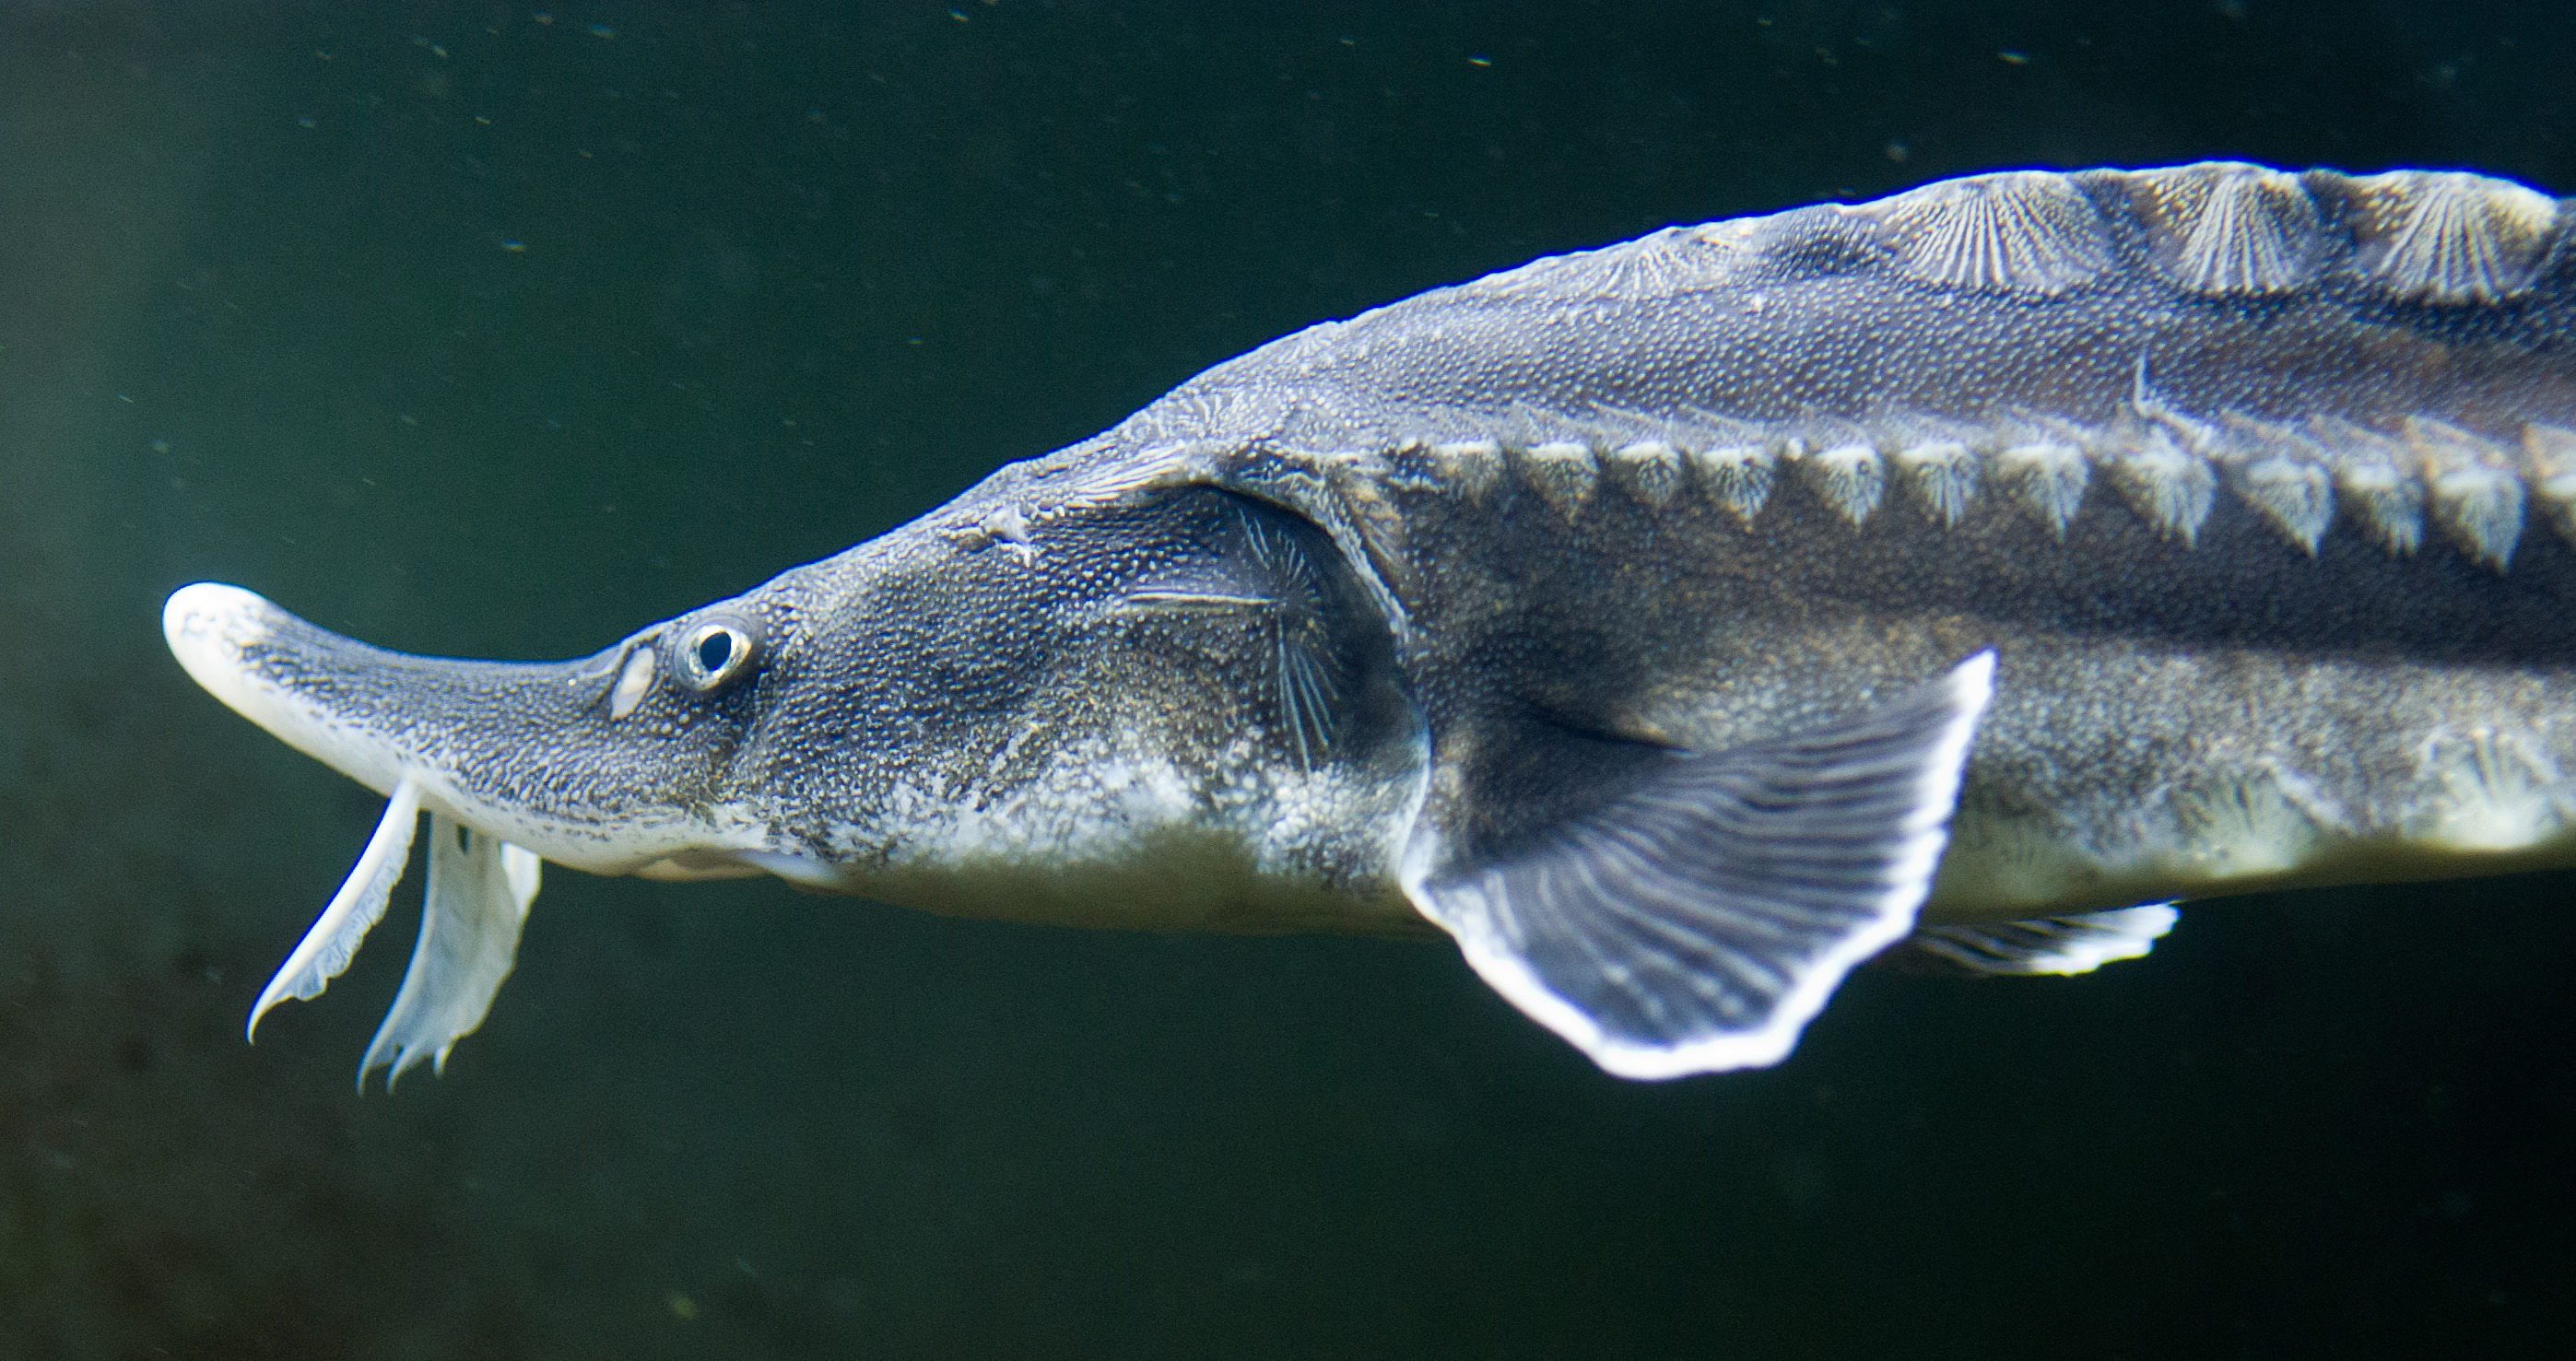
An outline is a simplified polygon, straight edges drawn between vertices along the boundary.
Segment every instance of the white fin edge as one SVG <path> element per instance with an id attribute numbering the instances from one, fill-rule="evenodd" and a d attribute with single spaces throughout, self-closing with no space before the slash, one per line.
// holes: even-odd
<path id="1" fill-rule="evenodd" d="M 1930 929 L 1915 938 L 1917 947 L 1974 973 L 2019 976 L 2076 976 L 2093 972 L 2105 964 L 2144 957 L 2178 923 L 2178 909 L 2170 902 L 2028 922 L 1999 924 L 2001 929 L 1962 926 Z"/>
<path id="2" fill-rule="evenodd" d="M 416 780 L 407 774 L 394 785 L 384 812 L 357 862 L 332 899 L 264 989 L 248 1017 L 245 1039 L 254 1042 L 258 1023 L 265 1013 L 285 999 L 308 1000 L 322 995 L 330 981 L 346 969 L 370 929 L 383 917 L 392 890 L 405 870 L 420 810 L 421 792 Z"/>

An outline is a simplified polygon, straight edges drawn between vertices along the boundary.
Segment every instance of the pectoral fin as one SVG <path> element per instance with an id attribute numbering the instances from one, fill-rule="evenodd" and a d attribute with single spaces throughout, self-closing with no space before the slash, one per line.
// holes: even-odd
<path id="1" fill-rule="evenodd" d="M 1470 964 L 1508 999 L 1618 1076 L 1655 1079 L 1776 1063 L 1850 968 L 1910 932 L 1944 844 L 1974 726 L 1992 692 L 1990 652 L 1883 706 L 1827 727 L 1726 751 L 1700 753 L 1524 728 L 1467 746 L 1472 755 L 1440 772 L 1408 848 L 1403 883 L 1417 907 L 1456 937 Z"/>
<path id="2" fill-rule="evenodd" d="M 386 1068 L 388 1090 L 403 1073 L 427 1057 L 440 1072 L 454 1043 L 480 1026 L 500 985 L 512 969 L 526 916 L 538 888 L 541 861 L 531 852 L 432 814 L 427 892 L 422 924 L 409 969 L 392 1006 L 361 1062 L 359 1083 L 377 1068 Z"/>

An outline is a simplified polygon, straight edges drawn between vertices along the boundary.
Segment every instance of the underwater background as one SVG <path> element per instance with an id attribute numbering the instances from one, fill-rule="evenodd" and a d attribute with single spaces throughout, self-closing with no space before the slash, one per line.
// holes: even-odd
<path id="1" fill-rule="evenodd" d="M 1648 1086 L 1612 1080 L 1494 996 L 1442 943 L 1091 933 L 944 920 L 752 882 L 678 886 L 550 873 L 510 984 L 444 1075 L 357 1097 L 350 1080 L 407 960 L 417 877 L 349 975 L 241 1042 L 247 1007 L 357 855 L 380 802 L 199 694 L 162 649 L 159 602 L 191 579 L 243 583 L 330 628 L 407 651 L 564 657 L 904 522 L 993 468 L 1090 435 L 1198 369 L 1300 326 L 1567 248 L 1981 169 L 2237 158 L 2348 168 L 2470 167 L 2576 192 L 2576 13 L 2562 3 L 1154 4 L 117 4 L 0 0 L 0 1358 L 1514 1357 L 2543 1355 L 2576 1330 L 2576 877 L 2260 897 L 2193 909 L 2151 958 L 2080 980 L 1986 983 L 1862 970 L 1777 1070 Z"/>

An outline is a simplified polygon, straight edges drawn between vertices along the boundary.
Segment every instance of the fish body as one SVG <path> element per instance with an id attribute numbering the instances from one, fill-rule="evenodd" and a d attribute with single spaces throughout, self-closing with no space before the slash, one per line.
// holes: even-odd
<path id="1" fill-rule="evenodd" d="M 2576 862 L 2576 256 L 2569 205 L 2508 181 L 2444 171 L 2350 176 L 2209 162 L 2147 171 L 2013 172 L 1940 182 L 1889 199 L 1690 227 L 1532 265 L 1306 330 L 1210 370 L 1096 438 L 999 472 L 914 524 L 561 667 L 440 662 L 360 649 L 231 587 L 187 587 L 165 616 L 175 651 L 226 702 L 359 779 L 470 835 L 428 910 L 469 961 L 369 1061 L 441 1054 L 487 1007 L 535 887 L 534 860 L 671 877 L 750 872 L 947 911 L 1045 920 L 1216 929 L 1446 930 L 1499 991 L 1616 1073 L 1651 1078 L 1777 1061 L 1849 967 L 1899 942 L 1980 972 L 2072 972 L 2141 953 L 2174 922 L 2166 902 L 2290 885 L 2469 875 Z M 383 901 L 377 849 L 264 1001 L 318 991 Z"/>

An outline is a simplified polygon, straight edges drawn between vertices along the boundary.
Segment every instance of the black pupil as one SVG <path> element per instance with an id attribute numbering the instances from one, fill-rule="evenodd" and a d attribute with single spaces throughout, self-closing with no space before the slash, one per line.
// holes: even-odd
<path id="1" fill-rule="evenodd" d="M 697 646 L 697 657 L 704 671 L 712 675 L 722 670 L 734 654 L 734 643 L 730 631 L 720 629 L 706 633 Z"/>

